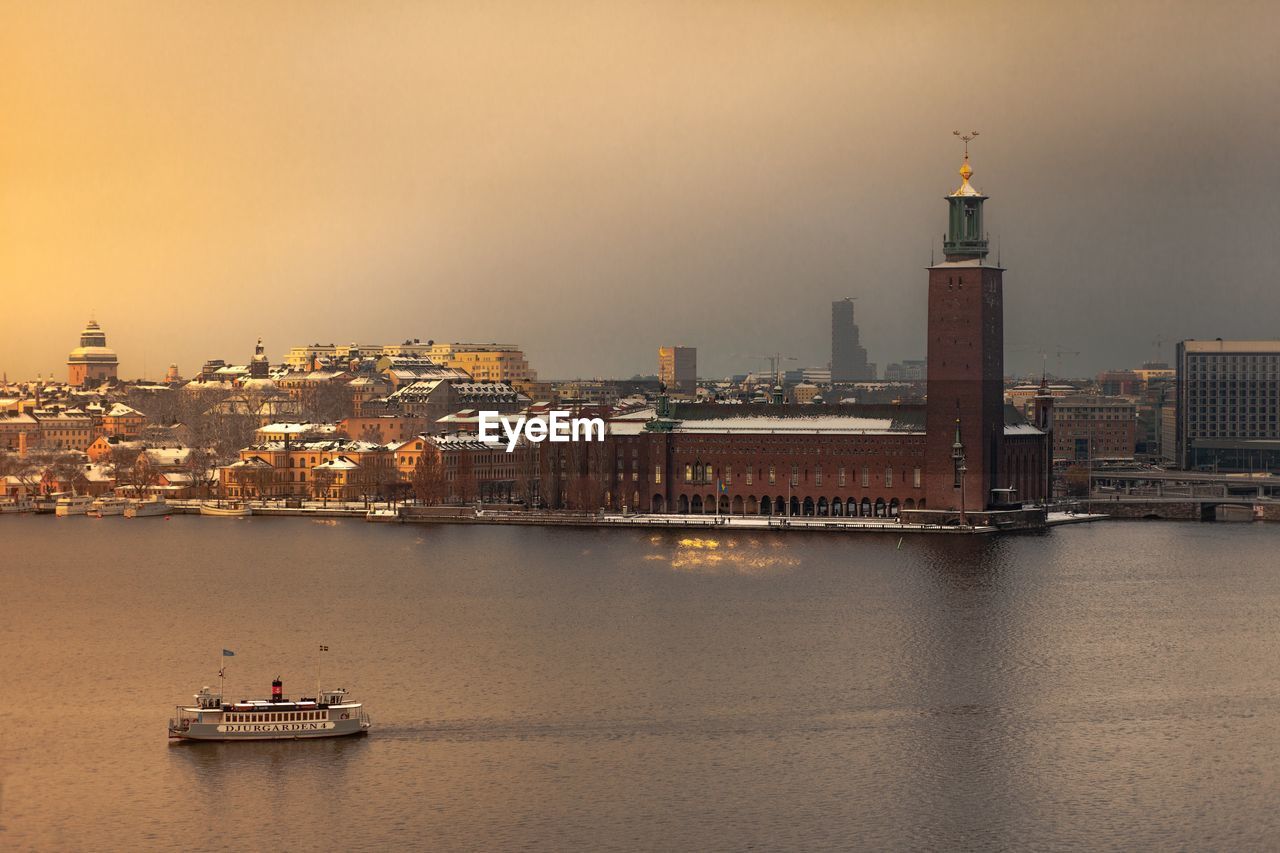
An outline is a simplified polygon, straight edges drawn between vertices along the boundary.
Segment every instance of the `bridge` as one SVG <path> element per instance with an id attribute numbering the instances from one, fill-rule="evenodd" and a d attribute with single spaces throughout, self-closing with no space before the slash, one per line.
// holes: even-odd
<path id="1" fill-rule="evenodd" d="M 1280 477 L 1267 473 L 1224 473 L 1131 468 L 1127 469 L 1104 469 L 1092 472 L 1089 503 L 1091 510 L 1122 518 L 1162 518 L 1192 520 L 1280 520 Z"/>

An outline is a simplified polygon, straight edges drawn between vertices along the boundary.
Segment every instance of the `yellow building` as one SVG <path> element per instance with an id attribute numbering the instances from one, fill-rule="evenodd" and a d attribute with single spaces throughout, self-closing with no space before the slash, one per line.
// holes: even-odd
<path id="1" fill-rule="evenodd" d="M 505 382 L 524 392 L 524 385 L 537 382 L 536 372 L 530 367 L 522 351 L 513 345 L 496 344 L 449 343 L 432 345 L 429 354 L 431 359 L 449 367 L 464 370 L 476 381 Z"/>
<path id="2" fill-rule="evenodd" d="M 259 499 L 292 497 L 310 500 L 352 500 L 390 496 L 397 488 L 396 459 L 386 446 L 366 442 L 336 439 L 318 441 L 270 442 L 245 448 L 239 452 L 240 461 L 218 469 L 222 497 Z"/>

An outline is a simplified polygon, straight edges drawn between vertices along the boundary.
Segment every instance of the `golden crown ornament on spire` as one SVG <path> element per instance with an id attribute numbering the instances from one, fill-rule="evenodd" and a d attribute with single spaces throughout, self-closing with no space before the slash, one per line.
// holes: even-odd
<path id="1" fill-rule="evenodd" d="M 956 196 L 979 196 L 982 194 L 971 186 L 969 181 L 974 172 L 969 163 L 968 143 L 980 134 L 975 130 L 965 134 L 956 129 L 952 134 L 964 141 L 964 159 L 959 173 L 962 178 L 962 185 L 951 195 Z"/>

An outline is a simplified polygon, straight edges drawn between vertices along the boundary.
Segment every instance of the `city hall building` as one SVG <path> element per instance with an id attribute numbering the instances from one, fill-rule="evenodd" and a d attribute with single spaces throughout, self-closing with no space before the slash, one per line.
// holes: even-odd
<path id="1" fill-rule="evenodd" d="M 606 458 L 594 465 L 582 454 L 584 468 L 570 476 L 590 473 L 605 489 L 599 497 L 611 508 L 647 512 L 889 517 L 912 511 L 919 520 L 937 520 L 939 515 L 1001 510 L 1046 497 L 1050 480 L 1052 398 L 1047 388 L 1036 396 L 1030 421 L 1003 401 L 1003 269 L 988 260 L 988 243 L 982 220 L 985 197 L 970 185 L 971 170 L 966 151 L 960 187 L 948 196 L 948 224 L 943 261 L 928 268 L 927 401 L 921 405 L 785 405 L 777 388 L 773 402 L 740 405 L 684 404 L 661 398 L 657 409 L 612 419 Z"/>

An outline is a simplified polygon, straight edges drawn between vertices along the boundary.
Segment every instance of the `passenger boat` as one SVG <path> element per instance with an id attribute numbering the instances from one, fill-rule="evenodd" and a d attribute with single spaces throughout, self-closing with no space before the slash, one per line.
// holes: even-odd
<path id="1" fill-rule="evenodd" d="M 57 502 L 62 498 L 70 494 L 58 492 L 37 496 L 35 500 L 36 507 L 35 511 L 39 514 L 48 514 L 55 513 Z"/>
<path id="2" fill-rule="evenodd" d="M 131 502 L 124 512 L 125 518 L 151 517 L 171 514 L 172 509 L 163 498 L 152 498 L 147 500 Z"/>
<path id="3" fill-rule="evenodd" d="M 36 511 L 36 502 L 32 499 L 28 497 L 16 497 L 0 503 L 0 513 L 23 513 Z"/>
<path id="4" fill-rule="evenodd" d="M 271 698 L 225 703 L 221 695 L 203 687 L 190 706 L 177 706 L 174 718 L 169 720 L 168 732 L 171 739 L 217 741 L 304 739 L 363 735 L 369 731 L 371 723 L 361 703 L 352 701 L 346 689 L 339 689 L 320 692 L 318 696 L 290 701 L 283 696 L 281 679 L 272 681 Z"/>
<path id="5" fill-rule="evenodd" d="M 246 517 L 252 515 L 252 511 L 248 506 L 238 503 L 230 503 L 222 505 L 207 503 L 200 504 L 200 514 L 204 516 L 237 517 Z"/>
<path id="6" fill-rule="evenodd" d="M 94 501 L 93 497 L 86 495 L 65 495 L 57 499 L 55 507 L 55 515 L 62 517 L 76 515 L 86 515 Z"/>
<path id="7" fill-rule="evenodd" d="M 100 518 L 111 516 L 122 516 L 131 502 L 127 499 L 118 497 L 102 496 L 92 502 L 87 514 Z"/>

